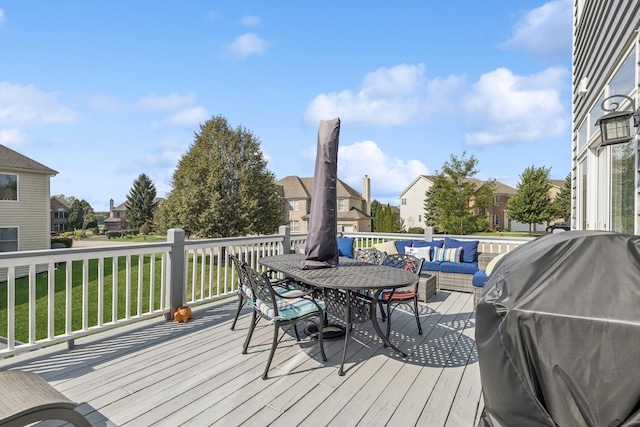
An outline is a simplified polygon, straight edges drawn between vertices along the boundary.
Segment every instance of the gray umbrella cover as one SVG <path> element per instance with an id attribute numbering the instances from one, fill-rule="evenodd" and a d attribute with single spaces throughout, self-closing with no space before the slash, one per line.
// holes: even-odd
<path id="1" fill-rule="evenodd" d="M 337 178 L 337 160 L 340 125 L 340 118 L 320 122 L 318 136 L 317 151 L 309 223 L 309 229 L 305 246 L 305 259 L 301 261 L 300 267 L 304 269 L 312 269 L 332 267 L 337 267 L 339 256 L 337 241 L 337 192 L 336 188 Z"/>

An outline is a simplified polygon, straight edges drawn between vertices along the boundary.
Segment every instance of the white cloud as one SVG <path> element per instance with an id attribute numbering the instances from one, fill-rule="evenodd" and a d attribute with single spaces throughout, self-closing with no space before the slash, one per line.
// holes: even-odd
<path id="1" fill-rule="evenodd" d="M 190 92 L 184 95 L 173 93 L 167 96 L 148 96 L 143 98 L 138 101 L 138 106 L 143 109 L 154 111 L 175 111 L 186 108 L 191 107 L 196 104 L 196 95 Z"/>
<path id="2" fill-rule="evenodd" d="M 124 104 L 122 100 L 118 98 L 105 95 L 95 95 L 90 97 L 86 101 L 87 105 L 94 109 L 113 113 L 121 110 L 124 108 Z"/>
<path id="3" fill-rule="evenodd" d="M 514 34 L 506 41 L 499 45 L 506 49 L 523 49 L 536 58 L 554 60 L 562 58 L 570 59 L 572 38 L 572 0 L 554 0 L 530 11 L 521 17 L 515 25 Z"/>
<path id="4" fill-rule="evenodd" d="M 345 122 L 359 124 L 372 124 L 384 126 L 394 126 L 423 121 L 435 111 L 442 111 L 451 106 L 452 102 L 464 82 L 464 77 L 450 76 L 444 79 L 437 78 L 429 81 L 426 77 L 424 64 L 413 65 L 402 64 L 389 68 L 381 68 L 364 76 L 362 87 L 358 93 L 347 90 L 318 95 L 308 106 L 305 112 L 305 122 L 316 123 L 322 120 L 338 117 Z"/>
<path id="5" fill-rule="evenodd" d="M 249 15 L 245 15 L 242 19 L 242 24 L 246 26 L 256 26 L 261 24 L 262 23 L 262 19 L 260 17 L 256 16 Z"/>
<path id="6" fill-rule="evenodd" d="M 209 118 L 209 113 L 202 107 L 198 106 L 193 108 L 183 110 L 176 113 L 171 116 L 166 120 L 165 119 L 165 124 L 173 126 L 186 127 L 190 127 L 195 126 L 205 121 Z"/>
<path id="7" fill-rule="evenodd" d="M 11 128 L 7 128 L 3 129 L 0 129 L 0 144 L 11 147 L 15 147 L 21 145 L 26 141 L 26 137 L 17 129 Z"/>
<path id="8" fill-rule="evenodd" d="M 232 43 L 227 46 L 227 53 L 232 56 L 241 59 L 253 54 L 258 54 L 264 52 L 267 48 L 267 43 L 262 39 L 253 33 L 247 33 L 237 37 Z"/>
<path id="9" fill-rule="evenodd" d="M 472 121 L 471 131 L 466 134 L 466 143 L 477 146 L 535 140 L 545 137 L 560 135 L 566 128 L 570 119 L 560 99 L 560 90 L 565 87 L 569 72 L 563 68 L 552 67 L 540 73 L 528 76 L 516 76 L 509 69 L 501 68 L 485 74 L 473 86 L 471 95 L 464 100 L 463 107 Z"/>
<path id="10" fill-rule="evenodd" d="M 397 204 L 397 196 L 419 175 L 429 173 L 427 168 L 420 160 L 403 160 L 389 156 L 380 149 L 374 141 L 362 141 L 346 146 L 340 146 L 338 153 L 338 177 L 356 189 L 361 189 L 362 179 L 366 174 L 371 180 L 372 193 L 384 197 L 393 199 L 392 204 Z"/>
<path id="11" fill-rule="evenodd" d="M 0 11 L 0 24 L 1 24 L 6 21 L 6 17 L 3 10 L 1 8 Z"/>
<path id="12" fill-rule="evenodd" d="M 0 82 L 0 126 L 4 125 L 17 126 L 31 126 L 56 123 L 69 123 L 75 120 L 76 114 L 70 109 L 59 104 L 56 98 L 58 93 L 46 93 L 39 90 L 33 85 L 25 85 L 13 84 L 6 82 Z"/>

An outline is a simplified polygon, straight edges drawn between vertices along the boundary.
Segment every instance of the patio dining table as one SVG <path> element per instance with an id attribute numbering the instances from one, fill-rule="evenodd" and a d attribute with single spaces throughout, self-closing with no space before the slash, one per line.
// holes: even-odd
<path id="1" fill-rule="evenodd" d="M 339 371 L 339 375 L 344 375 L 344 365 L 351 326 L 355 323 L 361 323 L 370 320 L 374 329 L 385 345 L 400 353 L 404 357 L 408 356 L 392 343 L 380 327 L 376 314 L 379 296 L 386 289 L 393 289 L 413 285 L 419 280 L 419 276 L 404 269 L 372 264 L 344 257 L 339 257 L 339 266 L 330 268 L 314 269 L 300 269 L 300 262 L 305 258 L 301 254 L 285 254 L 260 258 L 258 262 L 265 267 L 280 272 L 285 276 L 293 279 L 308 287 L 322 289 L 327 312 L 346 323 L 345 340 L 342 360 Z M 363 289 L 370 290 L 371 297 L 358 291 Z"/>

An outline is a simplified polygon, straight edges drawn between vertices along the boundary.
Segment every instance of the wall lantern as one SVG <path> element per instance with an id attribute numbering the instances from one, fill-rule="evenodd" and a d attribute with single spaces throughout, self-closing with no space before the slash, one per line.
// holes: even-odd
<path id="1" fill-rule="evenodd" d="M 613 95 L 604 99 L 601 104 L 601 109 L 609 113 L 599 118 L 596 122 L 596 126 L 600 126 L 602 139 L 601 146 L 625 143 L 633 139 L 634 137 L 631 132 L 629 120 L 632 116 L 634 119 L 634 127 L 637 128 L 640 126 L 640 113 L 636 110 L 634 101 L 631 97 L 624 95 Z M 620 103 L 615 101 L 611 101 L 611 108 L 605 108 L 605 102 L 612 98 L 624 98 L 630 101 L 631 105 L 631 111 L 616 111 L 619 107 Z"/>

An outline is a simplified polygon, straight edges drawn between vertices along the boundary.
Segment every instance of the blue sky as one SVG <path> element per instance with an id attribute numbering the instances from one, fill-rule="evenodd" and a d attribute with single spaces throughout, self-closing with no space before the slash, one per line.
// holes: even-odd
<path id="1" fill-rule="evenodd" d="M 201 123 L 218 114 L 226 117 L 232 127 L 243 126 L 259 138 L 270 169 L 278 180 L 288 175 L 313 176 L 319 120 L 341 118 L 338 177 L 360 191 L 363 175 L 371 177 L 372 199 L 398 205 L 398 196 L 419 174 L 435 174 L 452 155 L 460 157 L 464 151 L 478 158 L 479 180 L 492 178 L 514 187 L 527 166 L 551 167 L 551 179 L 564 179 L 571 169 L 571 0 L 488 0 L 481 2 L 360 1 L 290 2 L 241 1 L 154 1 L 116 2 L 0 0 L 0 143 L 60 172 L 51 179 L 51 192 L 87 200 L 98 211 L 108 210 L 109 199 L 122 204 L 134 181 L 142 172 L 151 177 L 161 197 L 170 192 L 172 173 L 181 155 L 187 152 Z"/>

